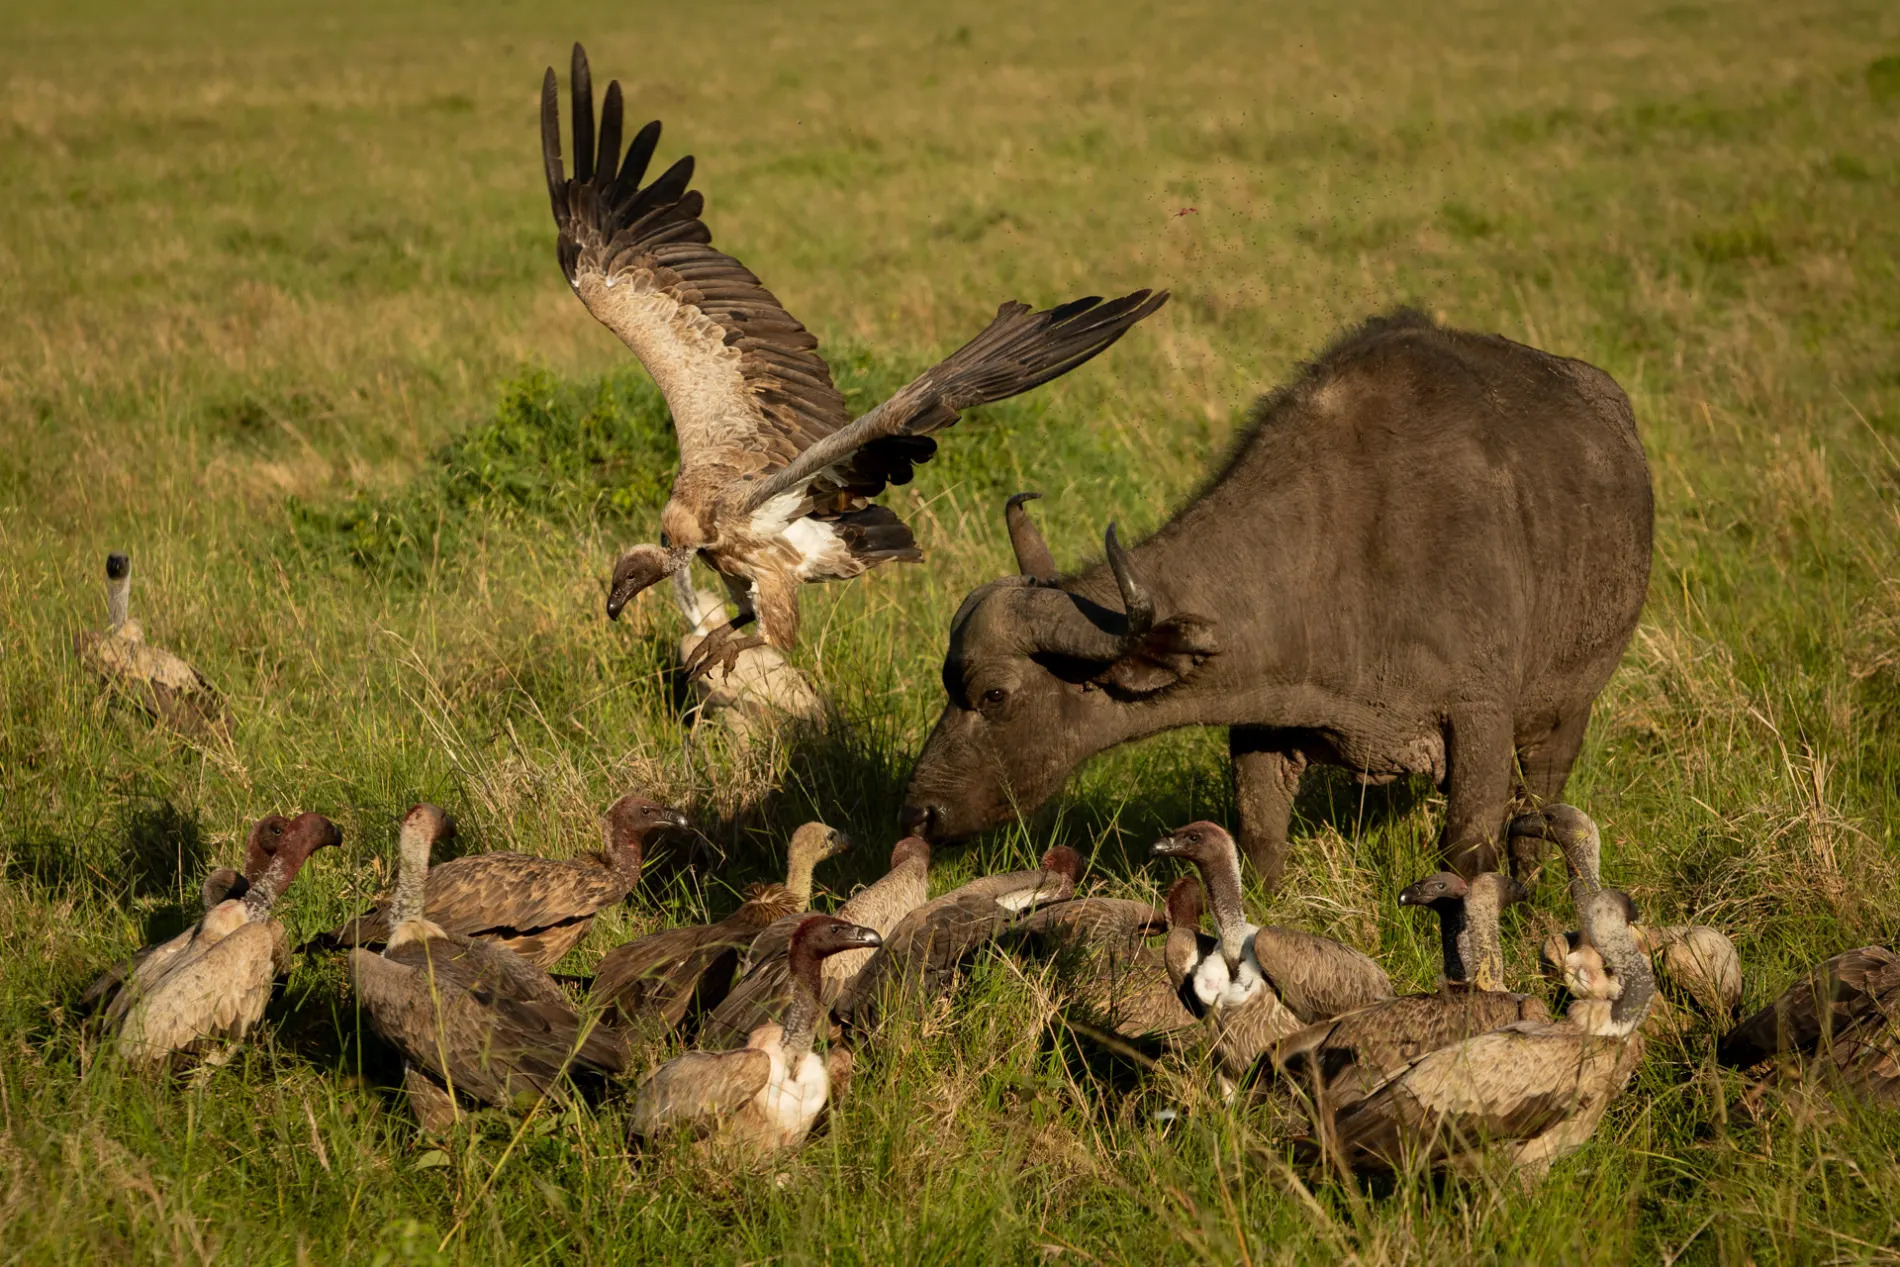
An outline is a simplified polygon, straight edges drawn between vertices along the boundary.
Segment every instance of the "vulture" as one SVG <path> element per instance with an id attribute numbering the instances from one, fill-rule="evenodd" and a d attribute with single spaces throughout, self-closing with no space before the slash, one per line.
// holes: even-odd
<path id="1" fill-rule="evenodd" d="M 374 1031 L 402 1055 L 411 1101 L 426 1128 L 438 1129 L 453 1119 L 456 1092 L 491 1106 L 508 1107 L 549 1094 L 563 1074 L 611 1075 L 623 1071 L 627 1053 L 613 1031 L 583 1022 L 547 973 L 503 945 L 446 931 L 425 915 L 426 880 L 433 846 L 452 835 L 453 823 L 439 807 L 421 803 L 407 812 L 400 831 L 398 874 L 387 912 L 392 927 L 381 953 L 358 947 L 349 953 L 357 997 Z"/>
<path id="2" fill-rule="evenodd" d="M 1841 953 L 1812 968 L 1771 1003 L 1725 1034 L 1718 1047 L 1718 1059 L 1727 1066 L 1743 1070 L 1777 1058 L 1793 1058 L 1878 1104 L 1900 1105 L 1900 957 L 1887 947 L 1868 945 Z"/>
<path id="3" fill-rule="evenodd" d="M 664 545 L 636 545 L 616 560 L 606 605 L 612 619 L 642 590 L 704 558 L 722 577 L 740 615 L 701 640 L 688 671 L 694 677 L 718 663 L 729 670 L 742 650 L 759 644 L 790 651 L 798 629 L 798 587 L 805 582 L 850 579 L 882 563 L 922 558 L 908 525 L 873 499 L 888 485 L 901 485 L 936 451 L 932 435 L 954 424 L 963 410 L 1029 391 L 1087 362 L 1164 304 L 1167 295 L 1143 290 L 1109 302 L 1087 297 L 1040 312 L 1009 302 L 974 340 L 853 421 L 814 337 L 743 264 L 712 247 L 689 156 L 642 185 L 662 130 L 657 120 L 640 129 L 622 154 L 623 106 L 618 82 L 608 85 L 596 129 L 592 81 L 585 52 L 574 46 L 571 77 L 574 176 L 564 170 L 556 72 L 548 68 L 541 97 L 543 150 L 561 268 L 577 297 L 641 361 L 668 402 L 678 439 L 680 466 L 661 516 Z M 756 617 L 763 636 L 734 636 Z"/>
<path id="4" fill-rule="evenodd" d="M 1369 956 L 1332 939 L 1281 927 L 1261 928 L 1247 921 L 1242 904 L 1241 873 L 1236 845 L 1228 831 L 1210 822 L 1195 822 L 1161 839 L 1151 849 L 1156 856 L 1184 858 L 1197 866 L 1213 909 L 1219 938 L 1198 940 L 1193 960 L 1177 962 L 1172 941 L 1169 966 L 1188 1006 L 1213 1018 L 1214 1046 L 1224 1083 L 1232 1084 L 1268 1046 L 1309 1023 L 1362 1007 L 1393 994 L 1388 976 Z"/>
<path id="5" fill-rule="evenodd" d="M 1270 986 L 1254 953 L 1256 926 L 1245 920 L 1237 856 L 1227 832 L 1211 824 L 1194 824 L 1157 841 L 1152 850 L 1158 856 L 1186 857 L 1195 864 L 1212 905 L 1218 936 L 1210 938 L 1196 930 L 1171 930 L 1165 954 L 1171 982 L 1179 991 L 1183 1004 L 1211 1025 L 1213 1050 L 1223 1091 L 1229 1095 L 1258 1055 L 1273 1043 L 1300 1029 L 1302 1023 Z M 1228 845 L 1225 858 L 1221 850 L 1221 841 Z"/>
<path id="6" fill-rule="evenodd" d="M 882 1012 L 907 995 L 916 999 L 933 998 L 945 990 L 960 967 L 1026 913 L 1051 903 L 1063 904 L 1072 899 L 1083 861 L 1073 849 L 1057 845 L 1044 854 L 1037 868 L 981 877 L 921 905 L 902 918 L 838 998 L 833 1008 L 839 1019 L 859 1033 L 874 1029 Z"/>
<path id="7" fill-rule="evenodd" d="M 1740 957 L 1730 938 L 1711 926 L 1690 924 L 1662 926 L 1633 925 L 1631 931 L 1640 949 L 1650 957 L 1656 982 L 1679 1002 L 1689 1004 L 1719 1026 L 1727 1025 L 1739 1011 L 1744 986 Z M 1570 805 L 1556 804 L 1513 820 L 1509 830 L 1512 838 L 1555 839 L 1570 871 L 1573 894 L 1578 886 L 1591 891 L 1601 887 L 1601 846 L 1599 828 L 1588 815 Z M 1541 951 L 1546 973 L 1575 993 L 1589 994 L 1590 986 L 1575 979 L 1602 971 L 1587 950 L 1579 949 L 1575 932 L 1548 937 Z M 1659 996 L 1647 1024 L 1650 1034 L 1680 1031 L 1684 1017 Z"/>
<path id="8" fill-rule="evenodd" d="M 809 908 L 815 865 L 849 848 L 845 834 L 820 822 L 803 824 L 790 838 L 786 883 L 750 886 L 739 909 L 716 923 L 669 928 L 611 950 L 599 961 L 590 991 L 592 999 L 623 1023 L 653 1016 L 669 1029 L 677 1029 L 690 1013 L 703 1015 L 725 999 L 742 955 L 761 931 L 782 917 L 803 913 Z"/>
<path id="9" fill-rule="evenodd" d="M 699 1042 L 702 1047 L 717 1049 L 740 1046 L 757 1027 L 779 1017 L 797 996 L 789 955 L 790 938 L 803 920 L 795 916 L 779 919 L 753 941 L 742 976 L 722 1003 L 703 1021 Z M 907 837 L 896 843 L 887 875 L 850 897 L 836 913 L 847 922 L 873 929 L 881 938 L 892 933 L 905 916 L 928 901 L 929 845 L 919 837 Z M 845 948 L 824 958 L 819 996 L 824 1009 L 829 1010 L 873 955 L 871 949 Z"/>
<path id="10" fill-rule="evenodd" d="M 631 1132 L 639 1140 L 648 1141 L 683 1132 L 762 1155 L 801 1145 L 833 1091 L 828 1063 L 812 1049 L 824 1005 L 820 998 L 822 962 L 837 954 L 878 948 L 881 939 L 875 930 L 829 915 L 802 916 L 789 940 L 787 951 L 794 988 L 792 1000 L 780 1021 L 765 1021 L 748 1033 L 744 1046 L 736 1050 L 689 1052 L 661 1066 L 642 1085 L 632 1108 Z"/>
<path id="11" fill-rule="evenodd" d="M 231 720 L 220 695 L 197 669 L 170 651 L 146 642 L 139 622 L 129 616 L 130 562 L 127 553 L 110 553 L 106 559 L 108 626 L 105 631 L 83 631 L 75 635 L 74 650 L 80 661 L 115 692 L 135 702 L 144 711 L 177 730 L 200 738 L 229 732 Z"/>
<path id="12" fill-rule="evenodd" d="M 1549 1012 L 1540 998 L 1505 991 L 1498 919 L 1503 906 L 1526 897 L 1523 887 L 1502 873 L 1486 872 L 1467 880 L 1453 872 L 1439 872 L 1407 887 L 1398 897 L 1402 905 L 1432 909 L 1440 923 L 1444 978 L 1438 991 L 1390 998 L 1305 1028 L 1276 1043 L 1269 1053 L 1273 1068 L 1305 1075 L 1318 1112 L 1335 1111 L 1363 1097 L 1366 1091 L 1425 1053 L 1519 1021 L 1548 1022 Z"/>
<path id="13" fill-rule="evenodd" d="M 561 860 L 503 851 L 463 856 L 428 870 L 423 916 L 443 931 L 505 947 L 538 968 L 551 968 L 584 937 L 598 912 L 623 901 L 640 880 L 643 855 L 666 831 L 688 827 L 685 816 L 638 795 L 627 795 L 612 804 L 602 822 L 604 849 Z M 394 898 L 385 897 L 371 910 L 319 939 L 329 946 L 376 948 L 386 943 L 393 926 Z M 444 840 L 453 837 L 454 823 L 444 817 Z"/>
<path id="14" fill-rule="evenodd" d="M 341 831 L 322 814 L 306 813 L 293 820 L 266 819 L 262 825 L 275 844 L 268 862 L 240 897 L 218 901 L 193 928 L 146 953 L 111 996 L 104 1022 L 115 1037 L 116 1050 L 130 1062 L 147 1065 L 162 1063 L 175 1055 L 201 1054 L 220 1042 L 241 1040 L 264 1013 L 274 980 L 289 967 L 289 947 L 284 927 L 270 916 L 272 907 L 314 851 L 341 843 Z"/>
<path id="15" fill-rule="evenodd" d="M 247 837 L 243 871 L 227 867 L 216 868 L 207 874 L 201 886 L 201 914 L 208 914 L 225 900 L 244 898 L 253 880 L 268 866 L 292 821 L 280 815 L 270 815 L 255 824 Z M 188 941 L 175 937 L 143 947 L 130 957 L 115 964 L 94 981 L 81 996 L 78 1005 L 81 1012 L 95 1012 L 111 1005 L 125 980 L 155 953 L 176 954 Z"/>
<path id="16" fill-rule="evenodd" d="M 1521 1021 L 1419 1055 L 1334 1116 L 1321 1115 L 1318 1139 L 1302 1146 L 1307 1155 L 1330 1153 L 1339 1164 L 1359 1172 L 1394 1172 L 1412 1165 L 1467 1169 L 1489 1148 L 1505 1150 L 1522 1180 L 1535 1181 L 1552 1162 L 1584 1144 L 1641 1059 L 1641 1027 L 1655 995 L 1651 968 L 1627 926 L 1635 910 L 1624 893 L 1605 889 L 1579 894 L 1578 911 L 1582 940 L 1600 955 L 1610 974 L 1608 997 L 1578 998 L 1563 1021 Z"/>
<path id="17" fill-rule="evenodd" d="M 1164 954 L 1145 943 L 1150 934 L 1184 929 L 1190 946 L 1198 930 L 1202 907 L 1200 884 L 1191 877 L 1181 877 L 1170 887 L 1161 912 L 1146 902 L 1101 897 L 1082 898 L 1044 908 L 1017 925 L 1018 937 L 1057 955 L 1064 997 L 1063 1022 L 1083 1037 L 1127 1052 L 1155 1042 L 1168 1046 L 1197 1025 L 1198 1018 L 1183 1002 L 1170 977 Z"/>

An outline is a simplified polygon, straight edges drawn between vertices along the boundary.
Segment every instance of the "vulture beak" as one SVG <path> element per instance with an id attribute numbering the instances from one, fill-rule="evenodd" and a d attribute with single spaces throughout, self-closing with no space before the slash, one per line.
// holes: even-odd
<path id="1" fill-rule="evenodd" d="M 665 809 L 656 815 L 657 820 L 664 825 L 683 831 L 690 831 L 692 826 L 690 821 L 684 813 L 671 809 Z"/>
<path id="2" fill-rule="evenodd" d="M 1151 855 L 1161 857 L 1170 857 L 1181 856 L 1187 852 L 1185 844 L 1175 835 L 1170 834 L 1156 841 L 1151 847 Z"/>
<path id="3" fill-rule="evenodd" d="M 879 947 L 883 944 L 881 936 L 873 929 L 856 925 L 851 925 L 837 930 L 836 935 L 841 943 L 848 946 L 871 948 Z"/>

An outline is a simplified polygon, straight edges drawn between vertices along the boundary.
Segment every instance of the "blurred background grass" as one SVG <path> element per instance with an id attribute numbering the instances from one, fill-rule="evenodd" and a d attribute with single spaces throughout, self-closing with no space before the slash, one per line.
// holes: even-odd
<path id="1" fill-rule="evenodd" d="M 273 1011 L 274 1035 L 194 1093 L 88 1072 L 65 1006 L 101 963 L 182 922 L 204 866 L 234 859 L 247 820 L 274 809 L 319 808 L 348 832 L 289 895 L 293 932 L 319 929 L 379 887 L 400 809 L 426 796 L 459 815 L 465 847 L 571 852 L 615 794 L 640 785 L 690 809 L 707 833 L 692 871 L 668 861 L 568 966 L 650 926 L 729 909 L 737 886 L 774 871 L 789 826 L 822 815 L 866 846 L 823 879 L 839 892 L 880 869 L 905 771 L 937 706 L 943 628 L 966 589 L 1009 568 L 1000 499 L 1026 486 L 1065 565 L 1092 558 L 1107 518 L 1146 530 L 1194 490 L 1253 400 L 1346 324 L 1400 302 L 1603 365 L 1630 391 L 1655 471 L 1659 520 L 1652 600 L 1629 658 L 1603 699 L 1571 795 L 1605 822 L 1608 872 L 1658 916 L 1697 916 L 1736 935 L 1759 1003 L 1803 961 L 1894 932 L 1900 721 L 1900 12 L 1878 3 L 1498 5 L 952 4 L 923 17 L 902 6 L 367 4 L 117 6 L 0 4 L 0 704 L 0 1259 L 378 1259 L 1190 1260 L 1889 1261 L 1900 1236 L 1900 1129 L 1890 1117 L 1772 1096 L 1751 1116 L 1697 1044 L 1656 1054 L 1594 1143 L 1532 1199 L 1494 1182 L 1408 1189 L 1376 1201 L 1290 1176 L 1262 1119 L 1208 1109 L 1163 1132 L 1147 1116 L 1160 1097 L 1040 1036 L 1047 998 L 1033 972 L 987 960 L 964 999 L 872 1053 L 855 1095 L 785 1179 L 723 1176 L 682 1157 L 631 1170 L 612 1115 L 540 1124 L 497 1174 L 508 1129 L 485 1125 L 438 1149 L 414 1139 L 333 963 L 306 959 Z M 860 406 L 978 328 L 997 303 L 1166 285 L 1175 302 L 1071 379 L 966 421 L 892 505 L 916 526 L 930 562 L 808 592 L 801 660 L 838 709 L 831 732 L 758 753 L 682 739 L 673 611 L 656 597 L 611 627 L 600 609 L 614 547 L 653 534 L 673 441 L 648 380 L 560 283 L 535 148 L 539 74 L 578 36 L 637 116 L 665 119 L 661 158 L 696 153 L 712 231 L 822 337 L 841 384 Z M 1439 805 L 1426 787 L 1369 794 L 1322 776 L 1302 798 L 1291 882 L 1255 912 L 1306 921 L 1380 950 L 1407 985 L 1430 983 L 1436 939 L 1394 905 L 1397 887 L 1427 868 Z M 1108 891 L 1156 892 L 1142 852 L 1162 824 L 1230 812 L 1221 735 L 1180 733 L 1096 761 L 1048 816 L 943 859 L 940 883 L 1071 839 Z M 98 561 L 109 547 L 133 553 L 135 612 L 228 692 L 239 722 L 234 743 L 196 749 L 101 701 L 70 656 L 71 633 L 103 623 Z M 1516 963 L 1563 908 L 1550 884 L 1514 922 Z"/>

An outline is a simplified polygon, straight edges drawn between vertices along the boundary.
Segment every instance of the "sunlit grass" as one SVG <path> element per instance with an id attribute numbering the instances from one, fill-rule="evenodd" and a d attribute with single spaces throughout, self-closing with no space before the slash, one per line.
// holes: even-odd
<path id="1" fill-rule="evenodd" d="M 1060 562 L 1093 558 L 1107 519 L 1144 532 L 1190 495 L 1256 397 L 1350 321 L 1402 302 L 1597 363 L 1631 392 L 1659 494 L 1655 577 L 1642 628 L 1600 704 L 1570 795 L 1605 823 L 1608 873 L 1657 918 L 1698 917 L 1735 934 L 1753 1006 L 1822 954 L 1893 935 L 1900 904 L 1900 373 L 1896 373 L 1900 18 L 1878 5 L 1621 4 L 1567 12 L 1485 6 L 964 5 L 936 14 L 825 6 L 231 8 L 214 2 L 134 14 L 83 2 L 0 16 L 0 628 L 0 1258 L 368 1261 L 604 1260 L 1881 1261 L 1900 1237 L 1900 1123 L 1820 1095 L 1744 1099 L 1701 1041 L 1655 1051 L 1594 1142 L 1530 1196 L 1498 1178 L 1366 1193 L 1287 1167 L 1271 1115 L 1199 1106 L 1167 1128 L 1151 1112 L 1205 1083 L 1189 1068 L 1142 1081 L 1052 1032 L 1042 967 L 997 956 L 978 964 L 963 994 L 869 1049 L 850 1098 L 800 1157 L 760 1174 L 728 1175 L 685 1153 L 631 1162 L 616 1110 L 475 1123 L 440 1144 L 415 1136 L 333 959 L 301 960 L 258 1042 L 198 1091 L 128 1078 L 94 1054 L 65 1008 L 103 963 L 181 922 L 205 866 L 233 859 L 247 821 L 272 809 L 319 808 L 348 834 L 298 881 L 285 913 L 298 935 L 324 928 L 382 885 L 401 809 L 429 797 L 457 813 L 464 847 L 567 851 L 593 843 L 597 810 L 635 785 L 689 808 L 707 835 L 692 870 L 669 858 L 566 966 L 666 921 L 728 911 L 744 884 L 774 872 L 789 827 L 819 815 L 864 845 L 818 877 L 836 895 L 879 871 L 909 762 L 938 706 L 943 628 L 963 592 L 1009 567 L 1001 498 L 1027 487 Z M 611 626 L 600 611 L 613 548 L 652 534 L 671 444 L 652 388 L 558 279 L 534 132 L 539 73 L 576 39 L 667 129 L 661 157 L 695 152 L 715 234 L 823 338 L 842 387 L 862 404 L 979 327 L 997 303 L 1167 285 L 1171 305 L 1073 378 L 967 421 L 891 505 L 915 525 L 930 561 L 807 593 L 800 658 L 836 709 L 831 730 L 760 752 L 681 732 L 675 615 L 657 595 Z M 1375 948 L 1405 987 L 1431 982 L 1435 937 L 1394 895 L 1429 866 L 1442 802 L 1422 786 L 1374 791 L 1322 773 L 1303 794 L 1289 883 L 1252 906 Z M 1159 893 L 1144 847 L 1161 825 L 1231 813 L 1221 734 L 1178 732 L 1083 769 L 1051 812 L 942 859 L 940 884 L 1073 841 L 1107 892 Z M 99 561 L 128 548 L 144 626 L 222 686 L 239 721 L 232 743 L 196 749 L 101 701 L 70 655 L 71 633 L 103 620 Z M 1508 923 L 1514 978 L 1531 981 L 1533 945 L 1567 916 L 1551 883 Z"/>

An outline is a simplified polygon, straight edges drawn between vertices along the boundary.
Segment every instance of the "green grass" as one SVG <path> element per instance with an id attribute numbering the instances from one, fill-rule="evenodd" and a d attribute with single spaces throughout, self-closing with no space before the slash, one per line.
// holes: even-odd
<path id="1" fill-rule="evenodd" d="M 987 959 L 956 1002 L 876 1049 L 826 1134 L 766 1175 L 726 1176 L 680 1155 L 629 1165 L 617 1112 L 479 1124 L 440 1147 L 415 1137 L 333 961 L 302 960 L 258 1041 L 200 1091 L 126 1078 L 91 1054 L 65 1008 L 102 963 L 179 922 L 204 866 L 234 859 L 247 820 L 277 808 L 319 808 L 346 828 L 286 901 L 294 931 L 322 928 L 380 886 L 401 809 L 428 797 L 455 811 L 468 848 L 577 849 L 614 795 L 641 786 L 690 809 L 725 859 L 690 872 L 669 859 L 570 965 L 663 921 L 729 910 L 739 886 L 771 872 L 789 826 L 822 815 L 870 846 L 822 879 L 839 893 L 876 871 L 908 765 L 936 709 L 943 629 L 963 592 L 1008 567 L 1000 498 L 1028 486 L 1060 560 L 1089 558 L 1109 517 L 1145 531 L 1192 491 L 1249 404 L 1345 323 L 1401 302 L 1596 362 L 1634 399 L 1659 492 L 1656 572 L 1644 624 L 1599 708 L 1571 795 L 1605 823 L 1608 873 L 1658 916 L 1697 916 L 1736 936 L 1755 1004 L 1820 955 L 1895 933 L 1900 765 L 1900 13 L 1881 3 L 1343 6 L 958 4 L 933 16 L 844 6 L 407 5 L 113 8 L 83 0 L 0 12 L 0 729 L 0 1260 L 1033 1260 L 1890 1262 L 1900 1238 L 1900 1120 L 1806 1096 L 1768 1095 L 1749 1109 L 1700 1043 L 1654 1053 L 1595 1141 L 1531 1196 L 1489 1180 L 1366 1193 L 1287 1170 L 1271 1116 L 1205 1108 L 1163 1131 L 1149 1110 L 1197 1080 L 1186 1070 L 1145 1085 L 1045 1036 L 1046 992 L 1033 969 Z M 651 386 L 558 279 L 535 141 L 538 76 L 576 38 L 668 129 L 661 156 L 697 153 L 713 231 L 817 331 L 858 403 L 976 330 L 995 304 L 1165 284 L 1176 300 L 1097 364 L 963 425 L 892 505 L 915 525 L 931 561 L 808 594 L 801 659 L 838 710 L 832 731 L 763 753 L 682 739 L 672 611 L 655 598 L 613 626 L 599 612 L 614 547 L 653 534 L 672 444 Z M 1425 868 L 1442 804 L 1422 788 L 1374 796 L 1323 777 L 1303 796 L 1290 883 L 1253 906 L 1376 948 L 1407 987 L 1429 982 L 1434 940 L 1394 899 Z M 1219 734 L 1178 733 L 1097 760 L 1050 815 L 944 859 L 940 884 L 1070 839 L 1107 891 L 1157 893 L 1144 845 L 1163 823 L 1232 813 Z M 70 655 L 71 633 L 102 621 L 97 564 L 108 547 L 131 550 L 143 623 L 224 687 L 240 721 L 232 744 L 196 749 L 101 701 Z M 1550 883 L 1511 923 L 1515 967 L 1565 912 Z"/>

